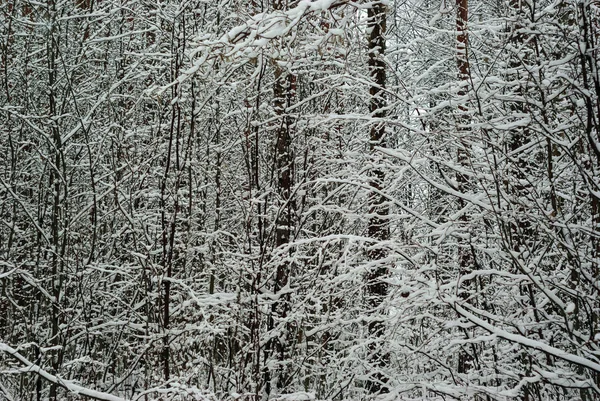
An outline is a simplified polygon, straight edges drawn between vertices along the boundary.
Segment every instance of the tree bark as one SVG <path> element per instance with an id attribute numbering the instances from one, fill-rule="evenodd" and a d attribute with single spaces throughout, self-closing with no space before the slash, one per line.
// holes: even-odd
<path id="1" fill-rule="evenodd" d="M 456 7 L 457 11 L 456 18 L 456 52 L 459 89 L 457 93 L 459 100 L 457 122 L 457 128 L 459 146 L 457 154 L 458 163 L 461 169 L 469 167 L 470 155 L 468 135 L 470 131 L 470 121 L 469 112 L 465 98 L 468 92 L 470 69 L 467 50 L 468 46 L 468 0 L 456 0 Z M 472 252 L 469 245 L 470 240 L 466 238 L 459 238 L 458 243 L 458 264 L 460 276 L 466 275 L 471 272 L 473 264 Z M 459 373 L 466 373 L 470 368 L 473 362 L 473 357 L 466 349 L 461 349 L 458 356 L 458 364 L 457 369 Z M 463 230 L 469 232 L 469 219 L 464 210 L 468 203 L 461 197 L 458 201 L 458 208 L 464 211 L 459 218 Z M 457 175 L 457 181 L 458 189 L 462 194 L 469 190 L 469 178 L 460 170 Z M 470 298 L 472 288 L 474 283 L 469 280 L 463 280 L 460 294 L 462 299 L 466 301 Z M 465 329 L 464 334 L 468 338 L 469 334 Z"/>
<path id="2" fill-rule="evenodd" d="M 369 259 L 373 261 L 372 266 L 366 276 L 366 286 L 368 307 L 373 315 L 368 326 L 369 340 L 369 360 L 375 370 L 369 378 L 366 385 L 369 394 L 388 393 L 387 385 L 388 377 L 382 372 L 389 363 L 389 357 L 383 349 L 382 344 L 385 332 L 385 324 L 382 318 L 378 316 L 381 305 L 388 292 L 388 286 L 385 280 L 388 274 L 388 268 L 382 260 L 386 257 L 387 252 L 379 243 L 389 239 L 389 230 L 388 221 L 389 207 L 386 202 L 386 198 L 381 193 L 385 179 L 385 172 L 377 166 L 370 171 L 370 185 L 373 190 L 369 194 L 369 214 L 368 231 L 369 237 L 378 242 L 368 250 Z M 368 63 L 371 79 L 369 110 L 374 121 L 371 126 L 370 133 L 370 152 L 373 156 L 376 147 L 385 147 L 385 124 L 381 120 L 386 117 L 386 102 L 385 98 L 386 70 L 384 58 L 386 46 L 385 38 L 387 6 L 382 2 L 377 2 L 372 4 L 368 11 L 369 52 Z"/>
<path id="3" fill-rule="evenodd" d="M 278 211 L 275 221 L 275 249 L 277 250 L 290 242 L 293 210 L 294 206 L 291 196 L 293 185 L 293 158 L 292 154 L 293 120 L 287 113 L 286 109 L 290 106 L 295 96 L 296 88 L 296 76 L 287 71 L 278 64 L 278 60 L 274 59 L 275 68 L 273 90 L 273 103 L 278 125 L 275 132 L 275 153 L 276 191 L 279 204 Z M 290 301 L 289 294 L 282 294 L 271 304 L 271 312 L 267 324 L 268 331 L 279 330 L 284 330 L 268 342 L 265 351 L 265 389 L 267 394 L 272 393 L 271 382 L 273 378 L 270 370 L 266 367 L 267 359 L 273 356 L 278 362 L 274 379 L 277 393 L 285 392 L 289 380 L 284 368 L 284 363 L 289 346 L 288 341 L 290 337 L 289 327 L 287 323 L 281 328 L 276 328 L 276 322 L 286 318 L 290 307 Z M 290 270 L 290 264 L 286 259 L 276 262 L 276 272 L 273 293 L 277 294 L 288 285 Z M 287 2 L 283 0 L 274 0 L 272 4 L 275 11 L 287 11 Z"/>

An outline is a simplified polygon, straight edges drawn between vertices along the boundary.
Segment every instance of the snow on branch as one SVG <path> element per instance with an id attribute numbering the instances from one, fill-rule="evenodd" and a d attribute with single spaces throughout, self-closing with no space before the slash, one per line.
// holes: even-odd
<path id="1" fill-rule="evenodd" d="M 581 356 L 575 355 L 536 340 L 531 339 L 521 335 L 510 333 L 487 322 L 471 313 L 456 302 L 450 302 L 455 311 L 472 323 L 498 337 L 514 343 L 516 343 L 528 348 L 539 350 L 555 357 L 574 364 L 591 370 L 595 372 L 600 372 L 600 364 L 594 362 Z"/>
<path id="2" fill-rule="evenodd" d="M 260 13 L 252 17 L 244 23 L 234 27 L 217 39 L 203 38 L 195 49 L 191 52 L 191 56 L 201 55 L 190 68 L 183 72 L 177 79 L 177 83 L 181 83 L 194 74 L 210 59 L 215 58 L 229 59 L 234 58 L 246 59 L 253 58 L 262 49 L 275 40 L 288 36 L 305 16 L 326 11 L 339 6 L 352 5 L 358 8 L 358 4 L 345 0 L 301 0 L 297 6 L 285 11 L 276 11 L 269 13 Z"/>
<path id="3" fill-rule="evenodd" d="M 68 380 L 61 379 L 60 377 L 53 375 L 43 369 L 39 366 L 31 362 L 16 350 L 8 345 L 0 342 L 0 350 L 10 355 L 19 361 L 25 366 L 19 369 L 18 372 L 27 373 L 31 372 L 36 373 L 48 381 L 62 387 L 71 393 L 78 394 L 94 399 L 106 401 L 128 401 L 125 399 L 120 397 L 105 393 L 83 387 Z"/>

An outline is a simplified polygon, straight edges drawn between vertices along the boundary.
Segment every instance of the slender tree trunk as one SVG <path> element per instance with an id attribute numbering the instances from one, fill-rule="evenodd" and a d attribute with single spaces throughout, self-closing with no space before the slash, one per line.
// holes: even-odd
<path id="1" fill-rule="evenodd" d="M 471 154 L 469 149 L 470 119 L 468 108 L 466 104 L 470 75 L 470 68 L 467 51 L 468 47 L 468 29 L 467 24 L 469 12 L 468 0 L 456 0 L 456 33 L 456 54 L 459 89 L 457 93 L 459 100 L 457 123 L 457 129 L 459 145 L 457 155 L 459 167 L 464 170 L 469 166 Z M 458 260 L 460 277 L 470 273 L 474 263 L 471 250 L 469 245 L 470 239 L 461 237 L 458 241 Z M 473 362 L 473 357 L 467 350 L 463 349 L 459 352 L 457 369 L 459 373 L 466 373 L 470 368 Z M 464 210 L 468 204 L 461 197 L 458 201 L 459 209 L 463 210 L 459 220 L 463 230 L 469 231 L 469 220 L 467 214 Z M 460 170 L 457 175 L 458 190 L 463 193 L 467 192 L 470 186 L 469 178 Z M 460 295 L 466 302 L 469 298 L 475 284 L 469 280 L 463 280 Z M 464 334 L 468 338 L 470 333 L 464 329 Z"/>
<path id="2" fill-rule="evenodd" d="M 293 158 L 291 149 L 293 134 L 292 119 L 287 113 L 286 109 L 291 103 L 295 96 L 296 84 L 296 77 L 279 66 L 275 59 L 275 66 L 273 91 L 274 101 L 274 111 L 278 119 L 278 126 L 276 130 L 275 169 L 277 176 L 276 191 L 279 202 L 278 213 L 275 220 L 275 248 L 279 249 L 290 242 L 293 210 L 294 206 L 291 194 L 293 183 Z M 284 362 L 289 351 L 289 325 L 285 324 L 278 336 L 270 341 L 265 350 L 265 363 L 270 356 L 275 357 L 279 364 L 276 370 L 275 385 L 278 392 L 284 391 L 289 379 L 285 371 Z M 276 328 L 276 321 L 286 318 L 289 311 L 289 293 L 278 296 L 271 306 L 271 313 L 268 318 L 267 327 L 269 333 Z M 277 262 L 275 280 L 273 292 L 277 294 L 288 285 L 290 270 L 290 263 L 286 260 Z M 272 390 L 271 385 L 272 377 L 270 369 L 265 365 L 265 385 L 266 393 L 270 394 Z M 287 0 L 274 0 L 272 4 L 275 11 L 285 11 L 287 7 Z"/>
<path id="3" fill-rule="evenodd" d="M 162 260 L 164 278 L 163 285 L 163 298 L 162 307 L 164 336 L 163 341 L 162 359 L 163 365 L 163 375 L 166 382 L 170 381 L 171 371 L 170 324 L 171 316 L 170 312 L 171 296 L 171 279 L 173 275 L 173 268 L 178 215 L 180 207 L 179 202 L 180 170 L 181 172 L 180 153 L 181 119 L 181 109 L 177 101 L 172 106 L 167 150 L 164 174 L 162 178 L 161 191 L 162 247 L 163 245 Z M 173 59 L 171 67 L 172 78 L 174 81 L 179 72 L 179 65 L 180 39 L 174 37 L 175 28 L 173 28 L 173 35 L 171 39 L 171 48 L 173 53 Z M 167 188 L 171 171 L 175 170 L 176 177 L 173 199 L 173 211 L 171 216 L 167 216 Z M 179 86 L 175 85 L 172 90 L 172 98 L 174 99 L 178 96 Z"/>
<path id="4" fill-rule="evenodd" d="M 385 322 L 379 317 L 381 305 L 388 292 L 388 287 L 385 279 L 388 274 L 388 268 L 383 260 L 386 256 L 386 250 L 378 243 L 371 247 L 368 253 L 369 258 L 373 263 L 366 277 L 367 300 L 370 311 L 373 315 L 369 322 L 368 331 L 370 339 L 369 344 L 369 360 L 375 370 L 368 379 L 366 386 L 369 394 L 385 393 L 389 391 L 387 387 L 388 378 L 383 371 L 389 364 L 389 357 L 381 344 L 385 333 Z M 385 87 L 386 83 L 386 68 L 384 59 L 386 47 L 385 37 L 387 8 L 384 2 L 374 2 L 368 10 L 369 53 L 368 64 L 372 81 L 370 89 L 370 103 L 369 108 L 373 121 L 370 131 L 370 152 L 373 156 L 376 147 L 385 146 L 385 124 L 381 120 L 386 117 Z M 378 242 L 389 240 L 389 228 L 388 221 L 389 207 L 384 196 L 380 195 L 385 179 L 385 173 L 381 168 L 377 167 L 370 172 L 370 185 L 373 190 L 369 194 L 369 214 L 368 231 L 369 237 Z"/>
<path id="5" fill-rule="evenodd" d="M 52 360 L 51 365 L 54 374 L 58 374 L 62 361 L 63 351 L 60 347 L 61 343 L 60 326 L 62 322 L 62 315 L 60 307 L 63 279 L 64 237 L 61 242 L 63 229 L 62 222 L 66 207 L 63 203 L 66 198 L 66 189 L 63 184 L 61 175 L 63 168 L 63 147 L 58 122 L 53 119 L 51 123 L 50 128 L 53 144 L 49 183 L 52 193 L 51 236 L 51 243 L 52 289 L 53 301 L 51 309 L 51 333 L 50 342 L 53 347 L 57 347 L 52 353 Z M 58 44 L 55 37 L 56 31 L 56 5 L 52 0 L 48 5 L 48 13 L 50 20 L 50 31 L 47 38 L 48 97 L 49 116 L 54 117 L 58 115 L 58 108 L 56 94 L 57 72 L 56 59 L 58 51 Z M 50 386 L 49 399 L 53 401 L 57 400 L 57 395 L 58 386 L 54 382 Z"/>

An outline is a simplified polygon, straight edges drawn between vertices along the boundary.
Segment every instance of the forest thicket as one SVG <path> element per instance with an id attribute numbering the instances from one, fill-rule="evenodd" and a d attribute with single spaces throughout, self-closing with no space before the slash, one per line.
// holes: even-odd
<path id="1" fill-rule="evenodd" d="M 591 0 L 0 0 L 0 400 L 365 400 L 593 401 L 600 398 L 600 2 Z"/>

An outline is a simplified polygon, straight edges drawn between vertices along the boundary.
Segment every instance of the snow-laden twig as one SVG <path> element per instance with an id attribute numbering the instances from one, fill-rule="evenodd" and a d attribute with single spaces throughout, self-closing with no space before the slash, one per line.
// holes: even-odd
<path id="1" fill-rule="evenodd" d="M 483 320 L 473 314 L 464 308 L 459 304 L 455 302 L 450 302 L 457 313 L 467 319 L 472 323 L 493 334 L 500 338 L 519 344 L 527 348 L 536 349 L 563 360 L 591 370 L 595 372 L 600 372 L 600 364 L 594 362 L 581 356 L 572 354 L 557 348 L 536 340 L 531 339 L 521 335 L 510 333 Z"/>
<path id="2" fill-rule="evenodd" d="M 19 371 L 36 373 L 48 381 L 62 387 L 71 393 L 78 394 L 94 399 L 106 401 L 127 401 L 126 399 L 106 393 L 86 388 L 74 383 L 71 381 L 62 379 L 59 377 L 51 374 L 43 369 L 39 366 L 31 362 L 16 350 L 8 345 L 0 342 L 0 350 L 12 356 L 24 365 L 26 365 Z"/>

